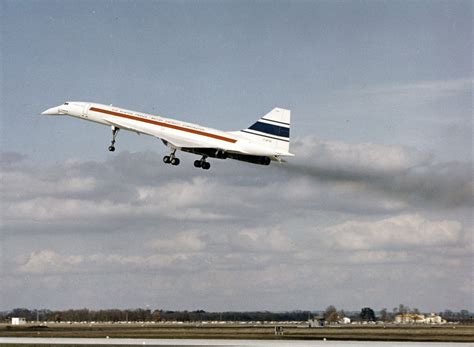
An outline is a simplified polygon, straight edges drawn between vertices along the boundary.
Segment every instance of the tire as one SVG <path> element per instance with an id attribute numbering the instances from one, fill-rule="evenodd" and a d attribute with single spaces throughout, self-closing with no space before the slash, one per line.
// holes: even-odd
<path id="1" fill-rule="evenodd" d="M 168 164 L 172 161 L 171 160 L 169 156 L 164 156 L 163 158 L 163 162 L 167 164 Z"/>
<path id="2" fill-rule="evenodd" d="M 113 146 L 109 146 L 108 149 L 109 151 L 114 152 L 115 151 L 115 147 Z"/>
<path id="3" fill-rule="evenodd" d="M 175 158 L 171 159 L 171 164 L 175 166 L 179 165 L 180 163 L 180 162 L 179 158 Z"/>
<path id="4" fill-rule="evenodd" d="M 204 170 L 208 170 L 210 167 L 210 163 L 206 162 L 203 162 L 202 165 L 202 167 Z"/>
<path id="5" fill-rule="evenodd" d="M 202 166 L 202 162 L 200 160 L 196 160 L 195 162 L 194 160 L 194 165 L 196 168 L 200 168 Z"/>

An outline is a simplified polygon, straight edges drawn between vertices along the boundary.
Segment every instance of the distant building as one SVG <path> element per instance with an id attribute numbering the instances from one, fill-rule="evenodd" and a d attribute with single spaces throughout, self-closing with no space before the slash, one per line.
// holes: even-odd
<path id="1" fill-rule="evenodd" d="M 399 314 L 395 316 L 395 318 L 394 322 L 397 323 L 402 324 L 413 323 L 436 324 L 442 324 L 446 323 L 446 320 L 442 319 L 442 317 L 433 313 L 432 313 L 428 316 L 424 317 L 426 316 L 422 314 L 409 313 L 405 313 L 403 314 Z"/>
<path id="2" fill-rule="evenodd" d="M 423 319 L 425 318 L 424 315 L 420 314 L 408 313 L 402 313 L 404 314 L 399 314 L 395 316 L 395 323 L 401 323 L 399 324 L 408 323 L 420 323 L 425 320 Z"/>
<path id="3" fill-rule="evenodd" d="M 325 325 L 325 320 L 323 316 L 314 316 L 312 319 L 308 320 L 308 323 L 309 327 L 313 328 L 316 327 L 324 327 Z"/>
<path id="4" fill-rule="evenodd" d="M 11 320 L 11 324 L 14 325 L 19 325 L 26 324 L 26 319 L 21 317 L 12 317 Z"/>
<path id="5" fill-rule="evenodd" d="M 442 317 L 433 313 L 432 312 L 429 316 L 425 317 L 425 323 L 430 324 L 445 324 L 447 321 L 443 319 L 442 318 Z"/>
<path id="6" fill-rule="evenodd" d="M 349 324 L 351 323 L 351 319 L 347 317 L 343 317 L 343 318 L 339 320 L 339 324 Z"/>

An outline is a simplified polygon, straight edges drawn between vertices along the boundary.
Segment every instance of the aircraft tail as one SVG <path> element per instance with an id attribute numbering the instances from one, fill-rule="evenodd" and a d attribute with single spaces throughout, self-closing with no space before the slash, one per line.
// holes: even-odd
<path id="1" fill-rule="evenodd" d="M 290 124 L 291 112 L 292 111 L 280 108 L 274 108 L 274 109 L 262 117 L 255 123 L 248 128 L 240 131 L 253 139 L 260 139 L 267 144 L 284 153 L 289 153 L 290 135 Z"/>

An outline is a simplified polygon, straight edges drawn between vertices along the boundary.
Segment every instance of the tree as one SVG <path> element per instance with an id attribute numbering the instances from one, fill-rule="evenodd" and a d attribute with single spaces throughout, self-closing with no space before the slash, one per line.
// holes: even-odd
<path id="1" fill-rule="evenodd" d="M 58 312 L 54 314 L 54 321 L 58 323 L 62 322 L 61 321 L 61 314 Z"/>
<path id="2" fill-rule="evenodd" d="M 19 317 L 24 318 L 28 321 L 30 321 L 34 319 L 33 316 L 34 316 L 33 312 L 26 308 L 15 308 L 10 312 L 10 316 L 13 317 Z"/>
<path id="3" fill-rule="evenodd" d="M 470 320 L 468 319 L 472 318 L 468 310 L 464 309 L 460 311 L 460 319 L 461 321 Z"/>
<path id="4" fill-rule="evenodd" d="M 323 315 L 324 319 L 328 322 L 337 322 L 338 320 L 338 316 L 336 308 L 332 305 L 328 306 Z"/>
<path id="5" fill-rule="evenodd" d="M 380 312 L 379 315 L 380 313 L 380 319 L 385 322 L 389 320 L 388 317 L 388 315 L 387 308 L 383 308 Z"/>
<path id="6" fill-rule="evenodd" d="M 398 309 L 398 313 L 401 314 L 405 314 L 409 312 L 410 310 L 410 308 L 409 307 L 404 305 L 405 304 L 400 304 Z"/>
<path id="7" fill-rule="evenodd" d="M 372 309 L 368 307 L 364 307 L 366 308 L 362 308 L 360 315 L 361 319 L 364 321 L 375 321 L 376 319 L 373 309 Z"/>
<path id="8" fill-rule="evenodd" d="M 451 320 L 455 318 L 453 313 L 454 312 L 448 309 L 447 309 L 441 314 L 439 314 L 443 317 L 448 320 Z"/>
<path id="9" fill-rule="evenodd" d="M 160 311 L 161 310 L 154 310 L 152 313 L 152 317 L 153 321 L 157 322 L 161 320 Z"/>

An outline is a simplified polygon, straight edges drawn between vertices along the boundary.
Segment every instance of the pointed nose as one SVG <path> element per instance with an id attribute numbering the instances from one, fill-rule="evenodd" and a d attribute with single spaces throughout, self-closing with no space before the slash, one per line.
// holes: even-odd
<path id="1" fill-rule="evenodd" d="M 43 115 L 56 115 L 60 114 L 59 111 L 59 107 L 53 107 L 51 108 L 50 108 L 46 110 L 41 113 Z"/>

